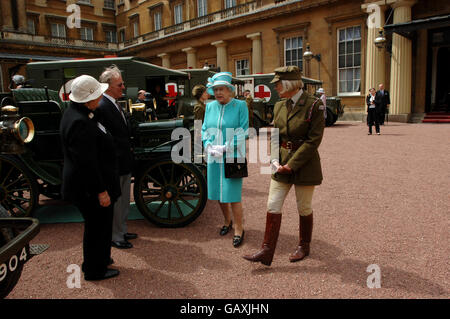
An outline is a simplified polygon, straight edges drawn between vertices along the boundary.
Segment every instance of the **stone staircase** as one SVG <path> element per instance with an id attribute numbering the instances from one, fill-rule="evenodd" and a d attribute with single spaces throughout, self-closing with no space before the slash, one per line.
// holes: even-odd
<path id="1" fill-rule="evenodd" d="M 450 123 L 450 113 L 446 112 L 429 112 L 431 113 L 427 113 L 422 121 L 422 123 Z"/>

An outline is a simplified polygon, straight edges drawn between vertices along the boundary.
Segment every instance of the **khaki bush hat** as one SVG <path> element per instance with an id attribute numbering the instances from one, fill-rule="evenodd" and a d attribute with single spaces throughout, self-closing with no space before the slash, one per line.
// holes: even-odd
<path id="1" fill-rule="evenodd" d="M 71 92 L 69 96 L 70 100 L 77 103 L 85 103 L 96 99 L 102 95 L 108 88 L 109 84 L 105 83 L 101 83 L 91 76 L 87 75 L 81 75 L 73 80 L 71 87 Z"/>
<path id="2" fill-rule="evenodd" d="M 282 80 L 301 80 L 302 74 L 300 70 L 297 66 L 284 66 L 286 67 L 281 67 L 274 69 L 275 75 L 271 82 L 269 83 L 274 83 L 279 81 Z"/>

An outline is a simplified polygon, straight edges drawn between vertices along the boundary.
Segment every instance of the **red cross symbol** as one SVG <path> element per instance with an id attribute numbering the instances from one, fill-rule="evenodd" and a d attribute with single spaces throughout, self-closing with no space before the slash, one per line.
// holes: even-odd
<path id="1" fill-rule="evenodd" d="M 260 98 L 265 100 L 266 102 L 270 100 L 271 94 L 270 88 L 265 85 L 259 85 L 255 87 L 255 92 L 254 94 L 255 98 Z"/>
<path id="2" fill-rule="evenodd" d="M 176 97 L 178 92 L 177 91 L 177 87 L 175 83 L 167 83 L 166 85 L 167 97 L 171 98 L 175 98 Z M 174 105 L 175 103 L 175 99 L 171 99 L 170 101 L 169 99 L 169 105 Z"/>

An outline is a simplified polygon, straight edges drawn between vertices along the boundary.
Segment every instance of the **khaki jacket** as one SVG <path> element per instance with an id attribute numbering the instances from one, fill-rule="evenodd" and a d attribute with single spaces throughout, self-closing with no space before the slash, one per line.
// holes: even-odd
<path id="1" fill-rule="evenodd" d="M 206 107 L 205 104 L 204 104 L 199 101 L 197 101 L 197 102 L 194 106 L 194 119 L 197 120 L 201 120 L 202 122 L 204 121 L 205 111 Z"/>
<path id="2" fill-rule="evenodd" d="M 298 185 L 320 185 L 323 179 L 318 148 L 322 139 L 325 125 L 323 111 L 323 104 L 321 100 L 312 96 L 308 92 L 303 92 L 289 116 L 287 115 L 286 98 L 276 103 L 274 109 L 274 127 L 279 129 L 279 163 L 282 165 L 288 164 L 293 171 L 293 174 L 272 174 L 272 179 L 281 182 Z M 282 147 L 282 143 L 288 141 L 301 146 L 296 150 L 289 150 Z M 272 138 L 271 153 L 271 159 L 276 159 L 276 151 L 274 147 L 274 141 Z"/>

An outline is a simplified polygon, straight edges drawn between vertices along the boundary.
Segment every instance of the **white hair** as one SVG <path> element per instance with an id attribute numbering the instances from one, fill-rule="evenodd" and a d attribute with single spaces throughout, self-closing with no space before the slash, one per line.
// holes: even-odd
<path id="1" fill-rule="evenodd" d="M 112 78 L 117 78 L 121 76 L 121 72 L 119 68 L 115 65 L 112 65 L 104 70 L 104 72 L 100 75 L 99 80 L 99 82 L 103 83 L 107 83 L 110 84 Z"/>
<path id="2" fill-rule="evenodd" d="M 282 94 L 286 92 L 294 91 L 298 89 L 302 89 L 304 85 L 302 80 L 281 80 L 282 90 L 280 93 Z"/>

